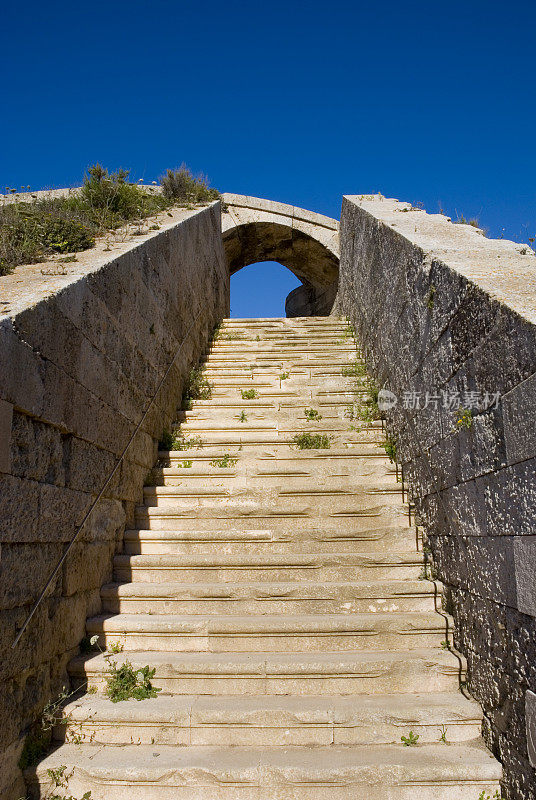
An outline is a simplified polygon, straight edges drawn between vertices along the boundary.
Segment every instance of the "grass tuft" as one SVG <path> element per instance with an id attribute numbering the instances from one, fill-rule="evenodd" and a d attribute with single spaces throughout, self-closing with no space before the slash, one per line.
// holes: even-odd
<path id="1" fill-rule="evenodd" d="M 309 449 L 329 449 L 331 445 L 329 436 L 322 434 L 313 434 L 305 432 L 300 434 L 296 434 L 292 439 L 290 443 L 300 450 Z"/>

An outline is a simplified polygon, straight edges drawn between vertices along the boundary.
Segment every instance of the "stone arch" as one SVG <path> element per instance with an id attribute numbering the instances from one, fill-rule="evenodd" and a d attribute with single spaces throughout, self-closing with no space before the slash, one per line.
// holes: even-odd
<path id="1" fill-rule="evenodd" d="M 222 232 L 223 242 L 230 275 L 250 264 L 263 261 L 277 261 L 293 272 L 303 284 L 288 295 L 285 305 L 287 316 L 327 315 L 331 312 L 338 285 L 340 250 L 339 243 L 339 224 L 337 220 L 306 210 L 274 201 L 228 193 L 223 195 Z"/>

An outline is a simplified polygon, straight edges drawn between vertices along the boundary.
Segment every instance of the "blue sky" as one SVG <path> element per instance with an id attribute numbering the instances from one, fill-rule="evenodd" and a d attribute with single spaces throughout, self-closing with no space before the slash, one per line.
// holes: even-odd
<path id="1" fill-rule="evenodd" d="M 284 201 L 338 217 L 342 194 L 374 192 L 422 203 L 427 210 L 477 217 L 492 235 L 524 240 L 536 234 L 536 47 L 536 2 L 483 0 L 442 3 L 420 0 L 368 2 L 218 2 L 190 3 L 161 0 L 76 3 L 59 1 L 14 3 L 4 4 L 0 41 L 3 62 L 0 185 L 60 186 L 78 183 L 86 165 L 99 161 L 110 168 L 130 167 L 134 178 L 156 179 L 166 167 L 186 162 L 195 171 L 204 171 L 218 189 Z M 233 279 L 233 315 L 282 314 L 284 296 L 296 283 L 290 272 L 282 289 L 279 267 L 252 266 Z"/>

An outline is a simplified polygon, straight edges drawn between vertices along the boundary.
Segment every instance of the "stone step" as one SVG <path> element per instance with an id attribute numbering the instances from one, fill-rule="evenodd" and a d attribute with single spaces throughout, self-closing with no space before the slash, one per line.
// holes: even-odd
<path id="1" fill-rule="evenodd" d="M 114 559 L 115 578 L 120 582 L 127 580 L 158 582 L 174 580 L 182 582 L 214 582 L 300 581 L 307 580 L 345 582 L 349 581 L 386 579 L 391 580 L 418 579 L 423 563 L 422 553 L 367 554 L 346 553 L 271 555 L 151 555 L 117 555 Z"/>
<path id="2" fill-rule="evenodd" d="M 153 684 L 164 691 L 177 694 L 234 695 L 362 695 L 397 694 L 439 692 L 457 692 L 460 680 L 464 680 L 465 670 L 463 659 L 452 652 L 435 647 L 403 651 L 393 651 L 269 653 L 229 653 L 140 651 L 124 652 L 108 657 L 101 654 L 76 656 L 68 666 L 75 686 L 88 686 L 103 690 L 106 686 L 106 677 L 110 669 L 110 659 L 119 665 L 128 660 L 136 671 L 147 665 L 155 669 Z"/>
<path id="3" fill-rule="evenodd" d="M 327 469 L 322 470 L 321 465 L 309 470 L 295 470 L 281 469 L 272 471 L 247 469 L 242 462 L 231 467 L 215 467 L 209 462 L 199 466 L 190 465 L 180 466 L 181 462 L 173 467 L 152 469 L 151 482 L 156 487 L 195 489 L 203 487 L 224 487 L 231 493 L 243 489 L 245 485 L 254 492 L 261 490 L 272 491 L 285 487 L 302 488 L 306 482 L 310 485 L 316 484 L 326 489 L 334 488 L 351 491 L 365 485 L 376 486 L 378 490 L 385 490 L 392 494 L 401 492 L 401 484 L 393 481 L 394 467 L 388 463 L 374 459 L 369 462 L 370 466 L 360 462 L 358 470 L 353 474 L 346 468 L 329 473 Z"/>
<path id="4" fill-rule="evenodd" d="M 46 757 L 31 780 L 46 790 L 50 785 L 49 771 L 65 765 L 67 774 L 74 770 L 68 782 L 68 792 L 77 797 L 90 790 L 92 800 L 238 800 L 351 800 L 466 800 L 497 789 L 500 776 L 499 765 L 479 742 L 460 745 L 426 744 L 417 747 L 382 745 L 350 748 L 340 745 L 299 748 L 176 747 L 163 745 L 131 745 L 108 747 L 87 744 L 66 746 Z"/>
<path id="5" fill-rule="evenodd" d="M 396 495 L 390 498 L 386 496 L 371 497 L 368 504 L 347 501 L 339 506 L 335 504 L 331 506 L 314 497 L 293 502 L 289 499 L 285 507 L 280 507 L 275 510 L 268 502 L 264 503 L 245 498 L 241 504 L 238 499 L 224 502 L 216 499 L 211 503 L 208 498 L 203 501 L 193 498 L 190 505 L 185 500 L 171 504 L 167 507 L 139 506 L 136 510 L 135 524 L 139 528 L 158 530 L 159 529 L 175 529 L 175 522 L 188 519 L 204 522 L 209 519 L 218 520 L 226 520 L 228 525 L 235 527 L 238 520 L 250 520 L 250 527 L 270 527 L 273 523 L 290 522 L 319 527 L 324 523 L 334 523 L 341 519 L 352 519 L 363 528 L 373 525 L 400 525 L 407 516 L 407 509 L 399 504 L 400 498 Z"/>
<path id="6" fill-rule="evenodd" d="M 429 693 L 404 696 L 396 695 L 323 697 L 253 696 L 159 695 L 148 700 L 114 703 L 102 695 L 89 695 L 69 703 L 63 710 L 67 723 L 55 728 L 55 740 L 60 741 L 78 736 L 82 725 L 86 736 L 95 744 L 127 745 L 132 743 L 141 744 L 196 746 L 268 746 L 291 747 L 301 746 L 399 744 L 402 736 L 412 730 L 419 738 L 419 744 L 438 742 L 443 731 L 448 743 L 473 740 L 480 735 L 482 714 L 479 706 L 459 693 Z"/>
<path id="7" fill-rule="evenodd" d="M 299 464 L 294 467 L 280 465 L 270 468 L 241 457 L 230 467 L 215 466 L 209 462 L 183 465 L 183 461 L 177 461 L 171 466 L 154 468 L 151 477 L 157 486 L 173 487 L 177 485 L 195 487 L 201 485 L 242 486 L 246 485 L 254 490 L 259 488 L 288 485 L 299 488 L 316 484 L 320 488 L 349 489 L 358 488 L 366 483 L 388 487 L 392 490 L 402 488 L 393 479 L 395 475 L 395 467 L 385 458 L 381 460 L 376 456 L 370 458 L 364 457 L 357 462 L 354 470 L 346 466 L 341 467 L 334 464 L 330 467 L 329 462 L 310 462 L 303 466 Z"/>
<path id="8" fill-rule="evenodd" d="M 218 530 L 225 526 L 231 530 L 260 529 L 288 529 L 290 525 L 297 532 L 316 530 L 325 531 L 328 535 L 344 533 L 344 539 L 351 526 L 356 532 L 381 527 L 404 527 L 408 520 L 406 507 L 392 507 L 380 505 L 371 505 L 365 509 L 349 511 L 338 511 L 320 516 L 294 508 L 286 511 L 267 511 L 260 507 L 255 510 L 243 508 L 241 510 L 217 508 L 212 509 L 200 508 L 190 511 L 183 509 L 180 514 L 173 510 L 142 506 L 137 517 L 136 524 L 138 529 L 180 531 L 191 529 L 200 529 L 205 531 Z"/>
<path id="9" fill-rule="evenodd" d="M 239 397 L 235 396 L 227 399 L 222 397 L 205 400 L 196 400 L 193 409 L 182 412 L 185 418 L 189 418 L 190 415 L 238 413 L 242 410 L 244 401 Z M 250 413 L 273 411 L 301 409 L 308 405 L 302 396 L 294 397 L 290 396 L 277 400 L 247 400 Z M 317 402 L 317 408 L 323 412 L 327 409 L 334 412 L 341 413 L 350 405 L 346 399 L 337 396 L 333 397 L 325 396 Z M 364 388 L 361 393 L 364 396 L 369 394 Z M 354 395 L 359 394 L 354 391 Z"/>
<path id="10" fill-rule="evenodd" d="M 247 513 L 255 513 L 264 509 L 268 512 L 268 504 L 281 514 L 290 509 L 295 513 L 308 514 L 314 511 L 317 517 L 335 511 L 342 513 L 346 511 L 358 512 L 370 508 L 371 504 L 380 504 L 385 507 L 402 508 L 400 488 L 395 484 L 380 486 L 369 483 L 360 490 L 351 487 L 347 489 L 305 489 L 301 487 L 284 489 L 280 486 L 259 488 L 205 486 L 189 487 L 180 485 L 176 486 L 144 486 L 144 505 L 138 508 L 139 513 L 148 512 L 158 509 L 172 509 L 180 513 L 184 509 L 196 508 L 200 510 L 214 508 L 236 509 L 239 514 L 245 508 Z"/>
<path id="11" fill-rule="evenodd" d="M 435 612 L 378 612 L 352 614 L 252 614 L 243 616 L 235 615 L 131 614 L 99 615 L 88 619 L 86 627 L 89 636 L 99 635 L 99 645 L 104 648 L 118 642 L 127 650 L 152 650 L 179 652 L 297 652 L 405 650 L 439 647 L 446 636 L 445 619 Z"/>
<path id="12" fill-rule="evenodd" d="M 243 446 L 269 448 L 273 447 L 282 448 L 288 448 L 287 452 L 299 449 L 293 440 L 296 434 L 307 433 L 314 433 L 325 434 L 332 437 L 328 448 L 309 448 L 313 449 L 329 449 L 333 447 L 341 448 L 345 446 L 353 447 L 361 444 L 370 443 L 379 446 L 386 440 L 379 426 L 369 426 L 360 429 L 356 424 L 356 430 L 337 430 L 324 426 L 290 427 L 290 426 L 260 430 L 250 429 L 245 425 L 239 425 L 229 430 L 212 428 L 208 430 L 206 426 L 197 427 L 186 425 L 174 429 L 178 433 L 182 433 L 185 438 L 200 437 L 201 441 L 198 445 L 209 447 Z"/>
<path id="13" fill-rule="evenodd" d="M 112 613 L 146 614 L 148 609 L 154 614 L 225 614 L 230 615 L 261 614 L 339 614 L 362 613 L 433 612 L 435 594 L 439 605 L 441 591 L 430 580 L 405 581 L 395 581 L 320 583 L 313 582 L 267 583 L 263 582 L 245 583 L 193 583 L 167 582 L 155 584 L 136 582 L 105 584 L 101 591 L 104 611 Z"/>
<path id="14" fill-rule="evenodd" d="M 258 452 L 252 453 L 244 452 L 237 455 L 240 464 L 245 463 L 249 466 L 259 464 L 259 469 L 278 468 L 284 465 L 293 468 L 300 468 L 305 465 L 309 468 L 318 464 L 323 470 L 332 467 L 336 473 L 342 464 L 354 471 L 358 470 L 362 459 L 381 459 L 385 464 L 389 463 L 384 448 L 378 443 L 364 442 L 347 447 L 340 447 L 332 446 L 329 450 L 311 449 L 299 450 L 290 448 L 285 452 L 277 448 L 261 448 Z M 202 464 L 206 465 L 212 460 L 226 454 L 222 446 L 212 447 L 204 446 L 200 449 L 159 451 L 159 463 L 173 465 L 183 461 L 187 458 L 192 460 L 195 465 Z"/>
<path id="15" fill-rule="evenodd" d="M 157 530 L 135 529 L 124 532 L 124 553 L 132 555 L 167 554 L 222 554 L 230 555 L 292 554 L 298 550 L 302 553 L 354 552 L 357 546 L 367 545 L 369 553 L 395 552 L 406 551 L 415 541 L 415 534 L 407 527 L 398 526 L 357 529 L 352 524 L 332 529 L 294 530 L 287 526 L 281 529 L 232 529 L 219 527 L 213 530 L 192 530 L 190 526 L 185 530 Z"/>

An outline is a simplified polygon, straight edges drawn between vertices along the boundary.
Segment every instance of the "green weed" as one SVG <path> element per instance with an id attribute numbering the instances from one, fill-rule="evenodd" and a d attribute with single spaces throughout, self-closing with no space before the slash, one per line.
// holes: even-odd
<path id="1" fill-rule="evenodd" d="M 202 449 L 204 443 L 201 437 L 197 436 L 190 437 L 186 437 L 181 433 L 173 436 L 172 445 L 171 450 L 178 451 L 194 449 Z"/>
<path id="2" fill-rule="evenodd" d="M 237 417 L 240 422 L 243 423 L 247 422 L 248 418 L 244 410 L 242 410 L 239 416 Z"/>
<path id="3" fill-rule="evenodd" d="M 255 389 L 249 389 L 247 390 L 240 390 L 242 399 L 249 400 L 253 400 L 258 398 L 259 396 L 258 391 Z"/>
<path id="4" fill-rule="evenodd" d="M 406 736 L 401 736 L 401 740 L 404 746 L 416 746 L 420 737 L 412 732 L 411 730 L 406 738 Z"/>
<path id="5" fill-rule="evenodd" d="M 187 384 L 183 391 L 182 401 L 181 405 L 183 410 L 190 410 L 193 405 L 193 401 L 199 399 L 206 400 L 211 398 L 213 385 L 205 378 L 201 368 L 197 367 L 190 370 Z"/>
<path id="6" fill-rule="evenodd" d="M 73 795 L 67 795 L 68 783 L 74 773 L 74 769 L 68 774 L 66 764 L 56 768 L 47 770 L 47 774 L 52 783 L 52 790 L 45 795 L 43 800 L 78 800 Z M 83 794 L 79 800 L 91 800 L 92 794 L 90 790 Z"/>
<path id="7" fill-rule="evenodd" d="M 290 444 L 301 450 L 308 449 L 329 449 L 331 445 L 329 436 L 322 434 L 314 434 L 303 432 L 305 433 L 297 434 L 291 440 Z"/>
<path id="8" fill-rule="evenodd" d="M 323 418 L 319 411 L 313 408 L 305 408 L 304 411 L 305 416 L 308 421 L 319 421 Z"/>
<path id="9" fill-rule="evenodd" d="M 156 669 L 146 666 L 135 671 L 130 661 L 126 661 L 119 666 L 114 661 L 110 665 L 109 673 L 106 677 L 107 684 L 106 693 L 113 703 L 131 699 L 140 700 L 155 697 L 160 690 L 152 685 L 151 680 L 154 676 Z"/>
<path id="10" fill-rule="evenodd" d="M 341 375 L 345 377 L 354 377 L 363 376 L 367 375 L 365 363 L 357 360 L 347 365 L 342 367 L 341 371 Z"/>
<path id="11" fill-rule="evenodd" d="M 218 459 L 213 459 L 210 463 L 211 466 L 221 468 L 230 468 L 235 466 L 237 462 L 238 458 L 233 458 L 230 454 L 226 453 L 225 455 Z"/>
<path id="12" fill-rule="evenodd" d="M 468 430 L 472 427 L 473 423 L 473 419 L 472 410 L 461 407 L 457 410 L 456 423 L 456 427 L 459 429 L 464 429 Z"/>
<path id="13" fill-rule="evenodd" d="M 382 446 L 385 450 L 385 451 L 391 462 L 391 463 L 395 463 L 397 459 L 397 448 L 396 441 L 388 437 L 386 442 Z"/>

